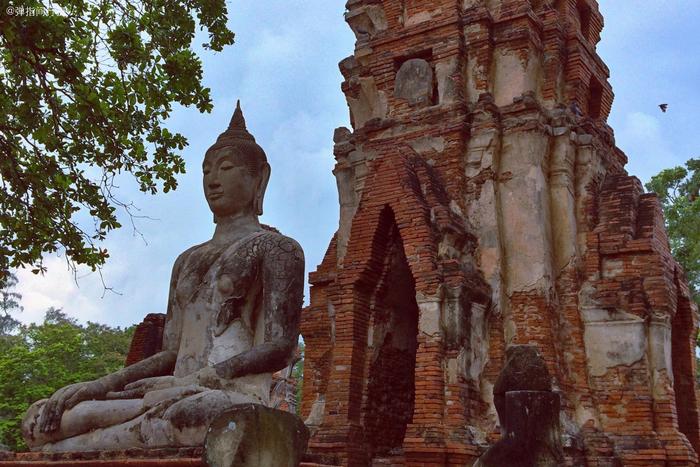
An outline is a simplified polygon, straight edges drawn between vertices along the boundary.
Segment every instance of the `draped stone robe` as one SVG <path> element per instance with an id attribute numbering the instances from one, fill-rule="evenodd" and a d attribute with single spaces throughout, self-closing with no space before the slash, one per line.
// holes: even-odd
<path id="1" fill-rule="evenodd" d="M 53 451 L 74 451 L 202 445 L 208 425 L 215 416 L 232 405 L 250 402 L 268 405 L 272 373 L 284 367 L 290 356 L 287 347 L 291 338 L 295 347 L 298 336 L 299 314 L 303 297 L 303 253 L 296 241 L 269 230 L 261 230 L 248 235 L 229 245 L 219 245 L 209 242 L 190 248 L 177 259 L 173 269 L 163 345 L 164 350 L 178 351 L 173 374 L 176 384 L 148 392 L 141 399 L 113 399 L 81 402 L 63 414 L 60 430 L 49 433 L 39 433 L 37 423 L 46 400 L 35 402 L 24 419 L 25 433 L 30 432 L 28 443 L 31 448 Z M 252 365 L 254 373 L 231 379 L 220 378 L 209 388 L 196 376 L 200 370 L 224 362 L 236 356 L 254 360 L 256 349 L 266 352 L 267 357 Z"/>

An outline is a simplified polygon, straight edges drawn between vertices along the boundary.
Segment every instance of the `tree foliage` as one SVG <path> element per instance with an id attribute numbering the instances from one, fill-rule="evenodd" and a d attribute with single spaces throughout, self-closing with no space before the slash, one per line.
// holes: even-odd
<path id="1" fill-rule="evenodd" d="M 0 206 L 0 272 L 30 264 L 35 272 L 43 271 L 42 254 L 63 250 L 70 262 L 97 268 L 104 263 L 109 253 L 99 245 L 110 230 L 120 227 L 115 210 L 131 207 L 116 197 L 115 177 L 122 173 L 132 174 L 143 192 L 155 194 L 160 188 L 166 192 L 177 187 L 176 176 L 186 170 L 180 152 L 188 143 L 181 134 L 171 132 L 164 126 L 174 104 L 194 106 L 201 112 L 212 110 L 210 90 L 202 86 L 202 65 L 192 46 L 197 26 L 209 34 L 205 48 L 216 51 L 233 42 L 233 34 L 227 27 L 226 0 L 0 0 Z"/>
<path id="2" fill-rule="evenodd" d="M 652 178 L 646 185 L 647 190 L 656 192 L 660 198 L 665 216 L 670 244 L 674 256 L 683 267 L 692 290 L 695 295 L 695 301 L 700 305 L 700 159 L 690 159 L 685 165 L 664 170 Z"/>
<path id="3" fill-rule="evenodd" d="M 4 444 L 15 450 L 26 449 L 20 430 L 21 418 L 31 404 L 36 401 L 49 396 L 58 389 L 72 383 L 92 380 L 123 368 L 134 328 L 120 329 L 94 323 L 81 325 L 60 310 L 52 308 L 47 311 L 43 323 L 19 327 L 19 332 L 0 343 L 0 444 Z"/>
<path id="4" fill-rule="evenodd" d="M 10 272 L 6 274 L 0 274 L 0 339 L 2 339 L 18 327 L 19 323 L 12 315 L 13 312 L 20 312 L 24 309 L 20 304 L 22 295 L 14 291 L 14 288 L 18 282 L 16 276 Z"/>

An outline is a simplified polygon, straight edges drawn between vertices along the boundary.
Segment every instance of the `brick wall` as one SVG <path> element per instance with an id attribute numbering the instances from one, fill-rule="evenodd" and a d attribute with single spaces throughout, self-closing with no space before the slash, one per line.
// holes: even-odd
<path id="1" fill-rule="evenodd" d="M 165 320 L 165 314 L 152 313 L 147 315 L 141 323 L 137 326 L 132 339 L 126 362 L 126 367 L 153 355 L 160 351 L 162 347 L 162 339 Z"/>
<path id="2" fill-rule="evenodd" d="M 500 433 L 491 391 L 508 345 L 525 342 L 539 346 L 562 400 L 567 466 L 583 461 L 591 465 L 687 465 L 696 462 L 699 438 L 694 349 L 697 315 L 680 268 L 670 255 L 658 199 L 642 192 L 640 181 L 625 172 L 626 155 L 615 146 L 613 130 L 605 123 L 614 99 L 607 68 L 595 51 L 604 22 L 595 0 L 432 0 L 349 0 L 345 16 L 357 39 L 354 54 L 339 63 L 353 128 L 336 130 L 334 152 L 340 202 L 340 224 L 321 265 L 311 276 L 311 302 L 301 319 L 306 353 L 302 414 L 314 414 L 315 432 L 309 447 L 314 454 L 341 465 L 470 465 Z M 413 317 L 417 309 L 416 352 L 399 350 L 382 339 L 407 327 L 390 317 Z M 386 290 L 401 290 L 404 301 L 386 301 Z M 393 259 L 402 250 L 406 268 Z"/>

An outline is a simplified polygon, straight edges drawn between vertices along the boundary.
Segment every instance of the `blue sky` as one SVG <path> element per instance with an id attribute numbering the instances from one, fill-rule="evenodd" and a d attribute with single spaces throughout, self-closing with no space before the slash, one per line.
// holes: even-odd
<path id="1" fill-rule="evenodd" d="M 307 273 L 318 265 L 338 222 L 337 193 L 333 176 L 332 134 L 337 126 L 349 126 L 348 112 L 340 86 L 342 78 L 336 64 L 353 51 L 354 37 L 343 20 L 344 0 L 229 0 L 230 26 L 236 33 L 236 44 L 219 54 L 203 53 L 205 84 L 211 88 L 215 109 L 211 114 L 199 115 L 195 109 L 178 109 L 172 117 L 171 127 L 188 137 L 190 145 L 184 152 L 188 173 L 181 177 L 178 191 L 154 197 L 143 195 L 126 179 L 121 182 L 121 199 L 134 202 L 140 209 L 140 214 L 152 218 L 135 220 L 142 236 L 134 233 L 127 219 L 123 219 L 124 228 L 111 234 L 106 244 L 112 256 L 102 273 L 105 283 L 119 293 L 104 290 L 99 276 L 79 270 L 77 282 L 61 257 L 47 257 L 48 274 L 40 278 L 20 269 L 18 273 L 25 311 L 17 316 L 24 322 L 40 321 L 46 308 L 55 306 L 80 319 L 124 326 L 138 322 L 148 313 L 165 311 L 170 270 L 177 255 L 188 247 L 211 238 L 214 225 L 201 191 L 201 161 L 205 151 L 227 124 L 236 102 L 240 97 L 249 128 L 266 151 L 273 168 L 262 221 L 297 239 L 306 251 Z M 617 144 L 630 156 L 629 171 L 645 181 L 656 172 L 700 155 L 694 132 L 698 126 L 700 67 L 700 37 L 697 20 L 700 15 L 700 1 L 688 0 L 598 0 L 607 23 L 598 51 L 611 69 L 611 79 L 616 97 L 609 123 L 616 130 Z M 657 106 L 668 102 L 669 112 L 663 115 Z"/>

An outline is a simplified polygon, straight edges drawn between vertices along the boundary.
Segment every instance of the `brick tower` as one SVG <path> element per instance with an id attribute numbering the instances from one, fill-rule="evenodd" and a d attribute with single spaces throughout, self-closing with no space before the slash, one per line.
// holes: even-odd
<path id="1" fill-rule="evenodd" d="M 700 444 L 697 397 L 694 388 L 697 314 L 682 271 L 670 253 L 659 201 L 625 171 L 626 156 L 615 145 L 613 133 L 606 123 L 613 99 L 607 68 L 595 51 L 604 22 L 595 0 L 349 0 L 345 17 L 358 38 L 354 54 L 340 63 L 353 130 L 337 129 L 334 140 L 341 223 L 317 272 L 311 273 L 311 305 L 304 311 L 302 331 L 306 344 L 303 413 L 316 428 L 309 450 L 325 462 L 346 465 L 470 465 L 500 434 L 491 392 L 509 344 L 535 344 L 543 356 L 561 399 L 562 440 L 568 465 L 695 465 Z"/>

